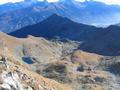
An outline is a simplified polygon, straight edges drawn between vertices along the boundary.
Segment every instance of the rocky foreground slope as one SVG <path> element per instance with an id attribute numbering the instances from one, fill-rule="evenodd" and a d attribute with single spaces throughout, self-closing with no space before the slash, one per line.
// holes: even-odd
<path id="1" fill-rule="evenodd" d="M 1 41 L 3 38 L 4 40 L 2 44 L 2 42 L 0 43 L 1 47 L 0 49 L 2 49 L 4 50 L 1 50 L 0 55 L 0 90 L 72 90 L 68 85 L 64 85 L 56 82 L 56 81 L 49 79 L 45 78 L 42 76 L 32 71 L 29 67 L 30 66 L 24 63 L 24 62 L 19 59 L 19 55 L 17 59 L 16 57 L 13 53 L 15 52 L 11 51 L 19 44 L 20 44 L 21 39 L 19 42 L 17 39 L 7 36 L 2 33 L 1 32 L 0 37 L 2 37 Z M 6 44 L 3 43 L 6 42 Z"/>
<path id="2" fill-rule="evenodd" d="M 119 78 L 120 72 L 118 72 L 120 67 L 119 66 L 119 56 L 103 56 L 92 53 L 85 52 L 78 49 L 80 46 L 81 42 L 72 41 L 68 40 L 58 40 L 60 39 L 47 40 L 43 38 L 39 37 L 39 38 L 31 36 L 29 36 L 26 38 L 17 38 L 7 35 L 3 33 L 0 33 L 0 51 L 1 49 L 0 56 L 0 90 L 119 90 L 120 88 Z"/>

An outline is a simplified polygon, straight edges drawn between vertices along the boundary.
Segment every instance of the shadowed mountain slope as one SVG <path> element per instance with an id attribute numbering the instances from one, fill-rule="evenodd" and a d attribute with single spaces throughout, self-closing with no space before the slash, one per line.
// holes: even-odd
<path id="1" fill-rule="evenodd" d="M 43 21 L 37 24 L 31 25 L 23 28 L 14 32 L 8 33 L 11 35 L 18 37 L 27 37 L 29 35 L 37 36 L 38 37 L 40 36 L 45 37 L 51 39 L 49 38 L 54 38 L 55 36 L 59 36 L 61 38 L 66 39 L 64 38 L 69 39 L 78 40 L 89 39 L 87 38 L 91 35 L 88 33 L 94 34 L 96 30 L 97 29 L 100 31 L 102 28 L 96 28 L 97 27 L 81 24 L 77 23 L 70 20 L 68 18 L 62 17 L 58 15 L 54 14 Z"/>
<path id="2" fill-rule="evenodd" d="M 61 38 L 62 39 L 68 39 L 72 40 L 81 41 L 80 49 L 87 51 L 104 55 L 119 55 L 120 53 L 120 42 L 119 38 L 120 28 L 119 26 L 112 26 L 114 25 L 107 27 L 109 28 L 99 28 L 92 26 L 81 24 L 74 22 L 64 17 L 59 16 L 55 14 L 49 17 L 45 20 L 41 22 L 40 23 L 25 27 L 21 29 L 14 32 L 8 34 L 18 37 L 27 37 L 27 35 L 31 35 L 39 37 L 41 36 L 50 39 L 55 38 L 57 36 Z"/>

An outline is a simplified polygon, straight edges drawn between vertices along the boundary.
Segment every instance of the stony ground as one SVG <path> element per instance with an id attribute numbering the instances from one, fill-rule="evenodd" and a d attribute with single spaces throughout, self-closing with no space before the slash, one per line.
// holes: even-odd
<path id="1" fill-rule="evenodd" d="M 68 40 L 64 41 L 58 40 L 48 40 L 40 37 L 40 38 L 29 36 L 26 38 L 19 39 L 14 37 L 9 36 L 3 33 L 0 33 L 0 50 L 1 50 L 0 54 L 1 58 L 0 65 L 0 90 L 7 90 L 5 89 L 12 90 L 119 90 L 120 88 L 120 73 L 119 69 L 120 67 L 120 63 L 119 56 L 104 56 L 98 55 L 94 53 L 89 53 L 78 49 L 80 46 L 81 42 L 77 42 Z M 26 62 L 22 59 L 27 58 Z M 7 59 L 5 58 L 3 57 L 7 57 Z"/>

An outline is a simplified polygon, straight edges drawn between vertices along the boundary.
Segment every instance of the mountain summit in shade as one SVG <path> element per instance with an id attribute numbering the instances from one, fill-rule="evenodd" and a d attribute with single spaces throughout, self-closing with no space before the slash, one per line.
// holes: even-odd
<path id="1" fill-rule="evenodd" d="M 120 27 L 112 25 L 106 28 L 98 28 L 93 26 L 82 24 L 77 23 L 65 17 L 62 17 L 58 15 L 54 14 L 43 21 L 39 23 L 25 27 L 21 29 L 14 32 L 9 33 L 10 35 L 23 38 L 23 37 L 27 37 L 29 35 L 37 36 L 38 37 L 42 37 L 40 36 L 50 39 L 54 39 L 52 38 L 59 37 L 61 39 L 66 39 L 78 41 L 82 42 L 80 48 L 81 49 L 85 51 L 99 54 L 106 55 L 118 55 L 120 54 L 119 50 L 120 50 L 119 44 L 120 46 L 120 39 L 119 41 L 120 36 L 119 35 L 120 31 Z"/>

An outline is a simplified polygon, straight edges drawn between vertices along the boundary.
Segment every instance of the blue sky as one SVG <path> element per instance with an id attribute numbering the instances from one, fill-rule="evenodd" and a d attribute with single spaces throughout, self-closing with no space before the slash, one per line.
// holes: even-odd
<path id="1" fill-rule="evenodd" d="M 99 1 L 103 2 L 107 4 L 119 4 L 120 6 L 120 0 L 96 0 L 94 1 Z M 0 4 L 3 4 L 9 2 L 14 2 L 12 3 L 22 1 L 24 0 L 22 0 L 0 0 Z M 59 0 L 48 0 L 50 2 L 57 1 Z M 85 0 L 76 0 L 79 1 L 83 2 Z M 38 0 L 40 1 L 42 0 Z M 89 1 L 90 0 L 88 0 L 88 1 Z"/>

